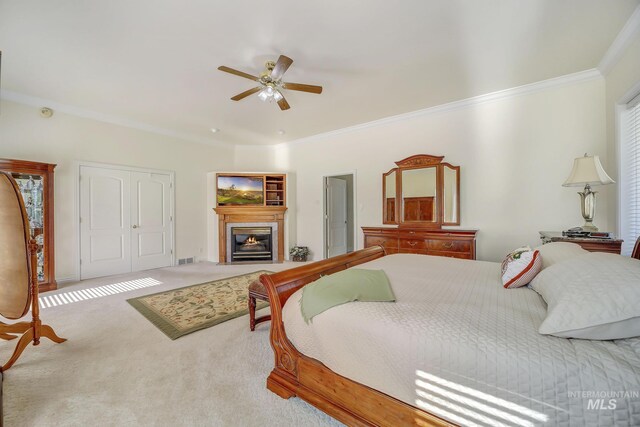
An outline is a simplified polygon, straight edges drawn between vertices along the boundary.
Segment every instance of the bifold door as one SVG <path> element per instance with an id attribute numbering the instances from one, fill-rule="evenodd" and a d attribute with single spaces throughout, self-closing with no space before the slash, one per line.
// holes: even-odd
<path id="1" fill-rule="evenodd" d="M 171 178 L 169 174 L 149 173 L 97 167 L 80 166 L 80 273 L 82 279 L 170 266 L 172 262 L 171 203 Z"/>

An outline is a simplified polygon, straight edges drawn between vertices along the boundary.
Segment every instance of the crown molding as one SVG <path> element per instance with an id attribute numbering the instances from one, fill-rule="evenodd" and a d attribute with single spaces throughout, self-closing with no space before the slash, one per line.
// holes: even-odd
<path id="1" fill-rule="evenodd" d="M 607 75 L 619 61 L 630 44 L 638 31 L 640 31 L 640 5 L 638 5 L 617 36 L 610 46 L 597 67 L 603 75 Z"/>
<path id="2" fill-rule="evenodd" d="M 71 115 L 138 130 L 178 139 L 182 141 L 222 147 L 234 147 L 230 144 L 190 134 L 159 127 L 152 125 L 132 120 L 119 116 L 111 115 L 46 99 L 4 89 L 0 93 L 0 99 L 35 107 L 40 108 L 44 106 L 51 108 L 55 111 Z"/>
<path id="3" fill-rule="evenodd" d="M 422 109 L 360 124 L 286 142 L 286 144 L 293 144 L 311 142 L 336 136 L 407 120 L 422 117 L 443 113 L 481 104 L 524 95 L 541 91 L 552 88 L 575 84 L 596 79 L 600 79 L 603 77 L 598 69 L 591 69 L 582 71 L 537 82 L 494 92 Z"/>
<path id="4" fill-rule="evenodd" d="M 422 109 L 331 131 L 276 144 L 256 145 L 260 147 L 274 147 L 280 145 L 285 145 L 310 142 L 402 121 L 456 110 L 493 101 L 534 93 L 551 88 L 574 84 L 603 77 L 599 69 L 591 69 L 583 71 L 511 88 Z M 238 147 L 238 145 L 216 141 L 201 137 L 130 120 L 123 117 L 110 115 L 12 91 L 2 90 L 0 94 L 0 99 L 37 107 L 47 106 L 57 111 L 76 116 L 86 118 L 174 138 L 185 141 L 228 148 Z M 252 145 L 240 145 L 244 148 Z"/>

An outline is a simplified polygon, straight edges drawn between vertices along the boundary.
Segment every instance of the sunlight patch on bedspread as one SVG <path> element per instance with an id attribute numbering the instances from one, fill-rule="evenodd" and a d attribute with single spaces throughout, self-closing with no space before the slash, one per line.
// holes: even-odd
<path id="1" fill-rule="evenodd" d="M 535 423 L 546 422 L 550 419 L 546 414 L 541 413 L 480 391 L 455 383 L 417 369 L 416 374 L 419 378 L 415 380 L 417 398 L 415 402 L 417 407 L 465 426 L 489 425 L 496 427 L 504 427 L 514 425 L 525 427 L 534 427 Z M 480 424 L 472 420 L 477 420 Z"/>

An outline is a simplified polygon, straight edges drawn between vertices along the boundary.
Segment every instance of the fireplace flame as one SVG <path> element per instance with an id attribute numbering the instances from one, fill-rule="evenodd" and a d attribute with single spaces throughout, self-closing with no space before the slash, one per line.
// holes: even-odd
<path id="1" fill-rule="evenodd" d="M 254 235 L 251 235 L 245 240 L 243 244 L 249 246 L 257 245 L 259 243 Z"/>

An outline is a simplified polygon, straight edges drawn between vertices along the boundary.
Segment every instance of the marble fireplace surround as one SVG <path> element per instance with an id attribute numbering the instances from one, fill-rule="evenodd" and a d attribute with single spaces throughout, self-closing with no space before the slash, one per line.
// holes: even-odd
<path id="1" fill-rule="evenodd" d="M 218 228 L 219 262 L 224 264 L 231 263 L 231 228 L 243 226 L 252 227 L 272 227 L 272 254 L 273 262 L 279 263 L 284 261 L 284 215 L 287 208 L 274 206 L 262 207 L 232 206 L 222 206 L 213 209 L 218 216 Z"/>

